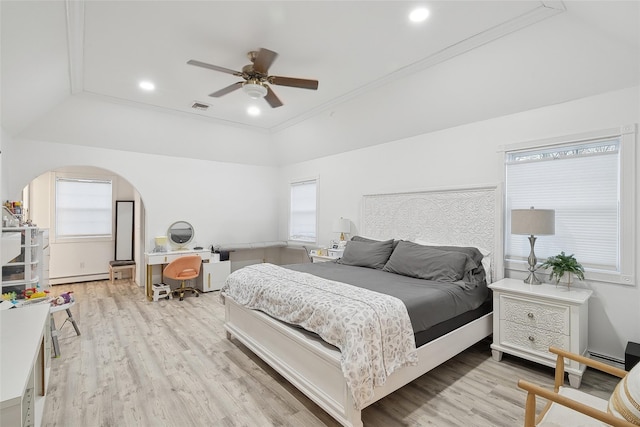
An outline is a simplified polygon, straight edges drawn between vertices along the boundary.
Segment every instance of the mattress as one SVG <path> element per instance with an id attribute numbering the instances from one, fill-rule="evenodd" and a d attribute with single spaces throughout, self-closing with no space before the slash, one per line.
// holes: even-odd
<path id="1" fill-rule="evenodd" d="M 407 308 L 416 341 L 416 346 L 420 346 L 492 311 L 489 290 L 484 283 L 474 287 L 462 286 L 456 283 L 446 283 L 419 279 L 387 272 L 377 269 L 345 265 L 334 262 L 324 262 L 287 265 L 283 267 L 293 270 L 307 273 L 327 279 L 352 285 L 393 296 L 401 300 Z"/>

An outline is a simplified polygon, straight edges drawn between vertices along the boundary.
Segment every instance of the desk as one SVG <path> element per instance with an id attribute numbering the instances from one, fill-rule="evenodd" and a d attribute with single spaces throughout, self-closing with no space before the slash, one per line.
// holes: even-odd
<path id="1" fill-rule="evenodd" d="M 49 303 L 4 310 L 0 310 L 0 360 L 2 360 L 2 375 L 0 381 L 0 424 L 8 426 L 37 426 L 41 424 L 50 366 L 50 342 L 47 328 L 49 317 Z"/>
<path id="2" fill-rule="evenodd" d="M 201 249 L 203 250 L 185 250 L 175 251 L 159 252 L 145 253 L 146 275 L 146 296 L 151 300 L 153 296 L 153 291 L 152 287 L 153 283 L 153 270 L 156 265 L 160 266 L 160 273 L 158 283 L 162 283 L 162 272 L 165 265 L 180 257 L 188 255 L 199 255 L 206 264 L 212 260 L 212 253 L 208 250 Z"/>

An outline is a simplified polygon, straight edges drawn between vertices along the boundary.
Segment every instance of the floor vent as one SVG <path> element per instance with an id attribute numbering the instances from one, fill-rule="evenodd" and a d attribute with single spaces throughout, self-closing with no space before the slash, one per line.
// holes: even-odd
<path id="1" fill-rule="evenodd" d="M 198 102 L 194 102 L 191 107 L 194 109 L 198 110 L 205 111 L 210 107 L 210 105 Z"/>
<path id="2" fill-rule="evenodd" d="M 613 357 L 592 352 L 589 352 L 589 354 L 590 358 L 594 359 L 609 365 L 619 368 L 624 369 L 625 365 L 624 361 Z"/>

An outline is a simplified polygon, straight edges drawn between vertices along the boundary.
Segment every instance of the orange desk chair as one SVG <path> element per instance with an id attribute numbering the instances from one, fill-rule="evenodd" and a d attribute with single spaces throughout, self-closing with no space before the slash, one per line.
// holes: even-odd
<path id="1" fill-rule="evenodd" d="M 174 294 L 179 292 L 179 298 L 181 302 L 184 298 L 185 292 L 189 291 L 196 294 L 194 295 L 199 298 L 199 292 L 196 288 L 184 285 L 187 280 L 195 279 L 199 274 L 202 262 L 200 255 L 190 255 L 177 258 L 166 266 L 163 272 L 163 276 L 172 279 L 181 281 L 181 287 L 173 291 Z"/>

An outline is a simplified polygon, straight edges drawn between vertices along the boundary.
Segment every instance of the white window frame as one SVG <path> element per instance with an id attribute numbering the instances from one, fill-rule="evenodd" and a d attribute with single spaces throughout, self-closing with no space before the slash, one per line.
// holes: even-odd
<path id="1" fill-rule="evenodd" d="M 308 243 L 317 244 L 318 238 L 318 222 L 319 214 L 318 216 L 319 208 L 318 210 L 319 190 L 319 179 L 317 176 L 312 178 L 301 179 L 295 180 L 290 182 L 289 189 L 289 205 L 288 228 L 288 240 L 292 242 L 301 243 Z M 302 239 L 292 237 L 292 201 L 291 197 L 292 189 L 295 185 L 299 185 L 312 182 L 316 183 L 315 184 L 316 189 L 315 212 L 315 235 L 313 240 L 307 239 Z"/>
<path id="2" fill-rule="evenodd" d="M 619 127 L 561 137 L 513 144 L 501 147 L 505 155 L 504 178 L 506 183 L 506 158 L 508 152 L 541 149 L 556 146 L 574 144 L 587 143 L 591 141 L 609 138 L 619 138 L 619 172 L 620 176 L 619 203 L 619 271 L 613 272 L 585 269 L 585 280 L 626 285 L 635 285 L 635 270 L 636 250 L 635 246 L 636 226 L 636 169 L 635 165 L 636 157 L 636 146 L 637 124 L 632 124 Z M 526 272 L 528 266 L 526 262 L 507 259 L 506 249 L 505 251 L 504 265 L 506 270 Z M 505 219 L 509 214 L 506 201 L 508 192 L 505 184 Z M 510 236 L 510 230 L 506 229 L 508 221 L 505 221 L 505 228 L 504 232 L 505 240 Z M 544 236 L 545 240 L 554 236 Z M 540 263 L 545 259 L 539 259 Z"/>
<path id="3" fill-rule="evenodd" d="M 51 202 L 51 222 L 52 228 L 50 236 L 52 243 L 65 243 L 97 241 L 110 241 L 114 240 L 114 211 L 115 199 L 117 192 L 115 176 L 105 175 L 89 175 L 62 173 L 55 173 L 54 178 L 51 183 L 53 196 Z M 111 218 L 110 233 L 106 234 L 92 235 L 58 235 L 57 218 L 58 213 L 57 202 L 57 184 L 58 180 L 94 182 L 111 182 Z"/>

